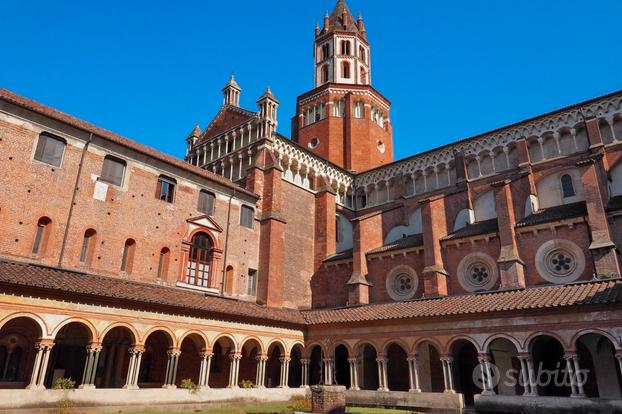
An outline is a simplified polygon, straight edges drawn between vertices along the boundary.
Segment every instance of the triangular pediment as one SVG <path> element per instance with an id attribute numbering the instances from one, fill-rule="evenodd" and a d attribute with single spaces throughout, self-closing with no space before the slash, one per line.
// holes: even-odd
<path id="1" fill-rule="evenodd" d="M 201 216 L 190 218 L 186 221 L 192 226 L 193 225 L 204 229 L 208 229 L 218 233 L 221 233 L 223 230 L 221 226 L 209 215 L 201 215 Z"/>

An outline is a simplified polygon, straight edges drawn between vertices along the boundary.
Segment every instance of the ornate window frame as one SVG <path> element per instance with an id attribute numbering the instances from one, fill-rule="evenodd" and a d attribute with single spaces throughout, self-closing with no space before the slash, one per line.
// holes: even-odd
<path id="1" fill-rule="evenodd" d="M 581 277 L 585 269 L 586 263 L 585 255 L 582 249 L 570 240 L 562 239 L 554 239 L 546 242 L 541 245 L 536 254 L 535 259 L 536 268 L 540 276 L 547 281 L 556 284 L 564 284 L 574 282 Z M 566 268 L 559 271 L 555 270 L 560 264 L 560 259 L 564 262 L 560 265 Z M 563 257 L 554 257 L 560 253 Z"/>
<path id="2" fill-rule="evenodd" d="M 419 283 L 417 272 L 412 267 L 405 265 L 398 265 L 389 272 L 386 279 L 386 289 L 389 296 L 396 301 L 404 301 L 412 299 L 415 295 L 417 291 Z M 401 283 L 400 280 L 404 278 L 410 278 L 410 283 Z M 401 284 L 401 288 L 397 287 Z"/>
<path id="3" fill-rule="evenodd" d="M 458 266 L 458 281 L 464 290 L 471 293 L 491 290 L 496 284 L 499 278 L 498 266 L 495 260 L 487 254 L 479 252 L 473 252 L 462 259 Z M 487 280 L 483 280 L 479 283 L 474 282 L 472 276 L 474 272 L 482 273 L 487 276 Z"/>

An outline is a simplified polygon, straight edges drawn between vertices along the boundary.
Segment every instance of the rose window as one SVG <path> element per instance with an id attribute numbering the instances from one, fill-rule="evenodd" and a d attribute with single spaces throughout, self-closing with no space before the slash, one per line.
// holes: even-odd
<path id="1" fill-rule="evenodd" d="M 535 259 L 537 269 L 542 278 L 553 283 L 568 283 L 573 282 L 580 278 L 585 269 L 585 257 L 583 251 L 575 244 L 569 240 L 561 239 L 547 241 L 538 249 Z"/>
<path id="2" fill-rule="evenodd" d="M 397 266 L 388 274 L 386 282 L 387 292 L 392 299 L 397 300 L 408 300 L 413 298 L 416 292 L 418 286 L 418 282 L 416 274 L 413 269 L 407 266 Z"/>
<path id="3" fill-rule="evenodd" d="M 465 256 L 458 266 L 458 280 L 466 292 L 477 292 L 490 290 L 494 287 L 498 279 L 497 263 L 489 256 L 482 253 L 476 252 Z"/>
<path id="4" fill-rule="evenodd" d="M 477 266 L 473 267 L 471 276 L 475 283 L 481 283 L 487 280 L 489 276 L 488 273 L 487 269 L 483 266 Z"/>

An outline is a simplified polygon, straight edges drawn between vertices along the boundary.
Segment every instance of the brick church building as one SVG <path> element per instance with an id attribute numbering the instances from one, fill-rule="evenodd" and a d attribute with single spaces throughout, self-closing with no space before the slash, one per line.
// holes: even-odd
<path id="1" fill-rule="evenodd" d="M 224 88 L 221 111 L 203 128 L 197 125 L 186 138 L 186 159 L 178 159 L 9 91 L 0 88 L 0 154 L 2 158 L 0 213 L 0 389 L 0 410 L 20 410 L 36 401 L 50 401 L 45 392 L 61 377 L 76 381 L 75 399 L 121 406 L 128 403 L 148 406 L 153 397 L 162 402 L 223 400 L 241 394 L 240 384 L 254 384 L 250 394 L 274 399 L 303 394 L 310 384 L 345 384 L 349 400 L 401 394 L 415 407 L 459 412 L 464 405 L 521 407 L 530 404 L 610 404 L 609 413 L 622 396 L 622 283 L 620 276 L 622 237 L 622 92 L 616 92 L 400 160 L 394 161 L 390 101 L 372 86 L 372 50 L 363 18 L 355 18 L 342 0 L 314 31 L 314 88 L 298 97 L 289 139 L 277 129 L 278 98 L 267 88 L 254 109 L 240 107 L 241 88 L 232 76 Z M 191 396 L 179 388 L 189 378 L 202 389 Z M 542 381 L 542 370 L 559 371 L 564 381 Z"/>

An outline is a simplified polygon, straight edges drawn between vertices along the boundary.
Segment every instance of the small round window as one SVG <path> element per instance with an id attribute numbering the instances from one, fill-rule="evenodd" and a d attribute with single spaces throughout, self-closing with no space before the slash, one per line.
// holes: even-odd
<path id="1" fill-rule="evenodd" d="M 582 250 L 575 244 L 568 240 L 559 239 L 546 242 L 539 248 L 536 254 L 536 267 L 542 278 L 552 283 L 562 284 L 576 281 L 581 275 L 585 269 L 585 257 Z"/>
<path id="2" fill-rule="evenodd" d="M 318 138 L 312 138 L 310 142 L 308 144 L 308 148 L 312 149 L 316 148 L 319 144 L 320 142 Z"/>

